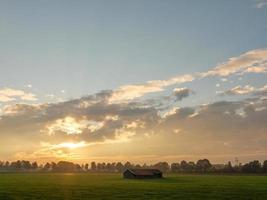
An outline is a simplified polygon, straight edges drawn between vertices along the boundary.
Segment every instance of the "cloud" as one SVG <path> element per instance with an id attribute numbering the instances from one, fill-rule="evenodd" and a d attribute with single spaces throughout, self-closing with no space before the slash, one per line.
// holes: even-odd
<path id="1" fill-rule="evenodd" d="M 113 92 L 109 100 L 111 104 L 112 103 L 121 102 L 135 99 L 136 98 L 144 96 L 145 94 L 162 91 L 164 88 L 175 84 L 179 84 L 192 81 L 195 79 L 195 75 L 186 74 L 186 75 L 177 76 L 169 79 L 167 80 L 156 80 L 148 81 L 148 82 L 144 84 L 134 85 L 128 85 L 122 86 Z"/>
<path id="2" fill-rule="evenodd" d="M 227 95 L 238 95 L 249 94 L 255 91 L 255 88 L 251 86 L 247 85 L 243 87 L 241 86 L 237 86 L 231 89 L 227 90 L 223 92 L 220 92 L 220 94 Z"/>
<path id="3" fill-rule="evenodd" d="M 265 97 L 263 96 L 267 97 L 267 85 L 266 85 L 261 88 L 257 88 L 259 89 L 255 90 L 254 95 L 260 96 Z"/>
<path id="4" fill-rule="evenodd" d="M 29 114 L 35 113 L 41 111 L 42 107 L 42 105 L 35 105 L 19 104 L 15 104 L 13 105 L 7 105 L 3 107 L 3 115 L 12 116 L 18 115 Z"/>
<path id="5" fill-rule="evenodd" d="M 249 51 L 237 57 L 230 58 L 227 62 L 217 65 L 214 69 L 210 70 L 207 72 L 202 73 L 202 77 L 213 76 L 228 76 L 234 73 L 248 71 L 255 72 L 255 70 L 258 70 L 258 72 L 264 67 L 266 67 L 267 59 L 267 49 L 259 49 L 255 50 Z"/>
<path id="6" fill-rule="evenodd" d="M 35 105 L 19 104 L 4 106 L 0 117 L 1 148 L 5 150 L 0 152 L 0 157 L 15 156 L 28 156 L 34 159 L 40 157 L 44 159 L 53 158 L 77 158 L 81 155 L 87 158 L 94 155 L 109 155 L 113 153 L 119 155 L 129 155 L 141 153 L 156 154 L 164 156 L 174 154 L 191 155 L 210 154 L 215 152 L 220 153 L 236 154 L 263 151 L 267 151 L 266 146 L 267 139 L 266 135 L 267 103 L 266 97 L 267 86 L 256 88 L 249 86 L 237 86 L 224 92 L 226 95 L 252 94 L 253 98 L 235 102 L 217 102 L 191 107 L 173 107 L 177 102 L 170 101 L 175 97 L 176 101 L 180 101 L 192 93 L 191 89 L 181 87 L 174 89 L 173 96 L 160 101 L 156 98 L 147 100 L 141 99 L 136 99 L 152 92 L 159 92 L 172 85 L 190 82 L 194 80 L 211 76 L 222 76 L 222 81 L 227 81 L 226 76 L 241 73 L 264 73 L 263 68 L 266 64 L 266 50 L 262 49 L 248 52 L 217 66 L 208 72 L 177 76 L 166 80 L 157 80 L 149 81 L 143 84 L 122 86 L 116 90 L 105 90 L 95 94 L 67 101 Z M 0 97 L 6 101 L 14 101 L 18 99 L 34 99 L 35 95 L 19 90 L 5 89 L 0 91 Z M 113 143 L 119 145 L 114 148 Z"/>
<path id="7" fill-rule="evenodd" d="M 267 126 L 267 101 L 261 101 L 257 102 L 249 101 L 245 101 L 231 102 L 223 101 L 209 104 L 192 109 L 192 108 L 184 110 L 184 108 L 177 110 L 177 112 L 165 118 L 158 130 L 167 133 L 173 132 L 174 136 L 167 136 L 171 138 L 168 142 L 169 148 L 173 145 L 179 146 L 179 153 L 184 154 L 204 154 L 209 155 L 216 152 L 217 155 L 227 153 L 237 155 L 254 152 L 267 152 L 266 146 L 267 138 L 266 134 Z M 175 133 L 178 128 L 180 134 L 177 137 Z M 192 113 L 198 113 L 192 117 Z M 229 144 L 226 148 L 225 143 Z"/>
<path id="8" fill-rule="evenodd" d="M 234 74 L 239 73 L 240 75 L 246 73 L 266 73 L 267 57 L 267 49 L 257 49 L 255 50 L 249 51 L 237 57 L 230 58 L 227 62 L 218 65 L 214 68 L 206 72 L 190 74 L 180 75 L 174 77 L 166 80 L 155 80 L 149 81 L 143 84 L 129 85 L 125 85 L 120 87 L 112 92 L 108 102 L 112 103 L 117 103 L 129 101 L 143 96 L 150 93 L 158 92 L 163 91 L 166 87 L 174 85 L 193 81 L 199 79 L 211 76 L 221 76 L 225 77 Z M 224 78 L 221 80 L 224 81 L 228 79 Z"/>
<path id="9" fill-rule="evenodd" d="M 158 117 L 156 109 L 147 105 L 145 108 L 143 103 L 135 103 L 109 104 L 106 99 L 108 92 L 103 92 L 97 94 L 65 102 L 51 104 L 33 105 L 19 104 L 7 106 L 5 107 L 0 120 L 0 132 L 7 134 L 17 134 L 18 129 L 21 135 L 25 134 L 29 135 L 33 134 L 34 136 L 47 142 L 61 141 L 62 139 L 79 141 L 82 140 L 89 143 L 115 139 L 118 137 L 118 133 L 121 131 L 127 132 L 132 131 L 133 126 L 129 126 L 130 123 L 143 124 L 134 128 L 140 131 L 149 127 L 152 123 L 156 122 Z"/>
<path id="10" fill-rule="evenodd" d="M 66 117 L 62 119 L 58 119 L 52 124 L 47 127 L 48 131 L 48 135 L 49 133 L 51 135 L 56 134 L 57 131 L 65 132 L 65 133 L 70 135 L 73 134 L 78 134 L 82 133 L 82 130 L 88 126 L 89 121 L 85 120 L 81 120 L 79 121 L 72 117 Z"/>
<path id="11" fill-rule="evenodd" d="M 241 75 L 247 73 L 267 73 L 267 66 L 265 63 L 264 66 L 252 67 L 250 67 L 245 70 L 241 73 Z"/>
<path id="12" fill-rule="evenodd" d="M 8 102 L 16 100 L 15 98 L 12 98 L 8 96 L 4 95 L 1 95 L 0 93 L 0 102 Z"/>
<path id="13" fill-rule="evenodd" d="M 186 88 L 175 88 L 173 91 L 174 96 L 176 97 L 176 101 L 180 101 L 184 98 L 188 97 L 192 91 L 190 89 Z"/>
<path id="14" fill-rule="evenodd" d="M 21 90 L 18 90 L 10 88 L 5 88 L 0 90 L 0 102 L 8 102 L 18 100 L 35 101 L 37 100 L 36 95 L 32 94 L 33 93 L 28 93 Z"/>
<path id="15" fill-rule="evenodd" d="M 179 108 L 175 107 L 174 108 L 167 112 L 163 117 L 164 118 L 173 119 L 173 118 L 177 119 L 181 119 L 186 118 L 193 114 L 194 113 L 194 109 L 189 107 L 183 107 L 185 108 L 177 107 Z"/>
<path id="16" fill-rule="evenodd" d="M 108 100 L 112 92 L 104 91 L 97 94 L 64 102 L 50 104 L 32 105 L 19 104 L 5 107 L 5 114 L 0 117 L 1 148 L 9 151 L 0 151 L 3 158 L 9 155 L 18 158 L 24 158 L 49 160 L 58 159 L 77 159 L 94 155 L 131 155 L 141 153 L 159 154 L 163 156 L 172 155 L 198 155 L 203 154 L 208 155 L 213 153 L 222 154 L 235 154 L 262 151 L 267 151 L 266 146 L 267 138 L 265 133 L 267 129 L 267 100 L 255 97 L 254 99 L 234 102 L 218 102 L 192 107 L 176 107 L 161 117 L 157 108 L 143 102 L 127 102 L 111 104 Z M 264 87 L 256 90 L 264 93 Z"/>
<path id="17" fill-rule="evenodd" d="M 251 86 L 247 85 L 245 86 L 237 86 L 233 88 L 222 92 L 217 92 L 221 95 L 237 95 L 252 94 L 256 96 L 266 96 L 267 94 L 267 85 L 264 86 L 260 88 L 255 88 Z"/>
<path id="18" fill-rule="evenodd" d="M 162 114 L 162 118 L 167 118 L 169 116 L 176 114 L 177 110 L 181 108 L 177 107 L 172 107 L 172 108 Z"/>
<path id="19" fill-rule="evenodd" d="M 109 96 L 107 100 L 110 104 L 128 102 L 144 96 L 151 93 L 160 92 L 164 90 L 165 88 L 173 85 L 185 83 L 195 81 L 193 80 L 204 78 L 210 76 L 228 76 L 232 74 L 239 73 L 266 73 L 267 53 L 267 49 L 257 49 L 255 50 L 249 51 L 237 57 L 230 58 L 227 62 L 218 65 L 213 69 L 206 72 L 190 74 L 178 75 L 169 79 L 163 80 L 156 80 L 148 81 L 143 84 L 136 84 L 124 85 L 113 91 L 107 91 Z M 224 81 L 228 79 L 224 78 L 221 80 Z M 62 92 L 66 92 L 63 89 Z"/>
<path id="20" fill-rule="evenodd" d="M 259 9 L 262 8 L 267 5 L 267 1 L 265 0 L 257 0 L 256 4 L 255 2 L 255 7 Z"/>

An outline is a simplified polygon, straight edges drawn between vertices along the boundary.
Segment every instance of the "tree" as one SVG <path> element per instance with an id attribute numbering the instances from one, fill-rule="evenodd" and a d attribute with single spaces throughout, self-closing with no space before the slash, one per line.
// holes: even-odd
<path id="1" fill-rule="evenodd" d="M 106 171 L 111 172 L 112 170 L 112 168 L 111 163 L 107 163 L 106 166 Z"/>
<path id="2" fill-rule="evenodd" d="M 8 169 L 10 165 L 9 161 L 6 161 L 5 164 L 5 168 Z"/>
<path id="3" fill-rule="evenodd" d="M 54 171 L 61 172 L 72 172 L 79 171 L 80 167 L 81 166 L 76 166 L 78 165 L 71 162 L 65 161 L 61 161 L 59 162 L 58 162 L 55 169 L 54 170 Z"/>
<path id="4" fill-rule="evenodd" d="M 51 166 L 50 163 L 46 163 L 43 168 L 44 171 L 50 171 L 51 170 Z"/>
<path id="5" fill-rule="evenodd" d="M 122 172 L 124 169 L 124 167 L 122 163 L 120 162 L 119 161 L 116 165 L 116 169 L 118 172 Z"/>
<path id="6" fill-rule="evenodd" d="M 51 170 L 55 170 L 56 169 L 56 165 L 58 165 L 54 162 L 51 162 Z"/>
<path id="7" fill-rule="evenodd" d="M 227 164 L 223 170 L 225 172 L 229 173 L 234 172 L 234 168 L 233 168 L 231 163 L 229 160 Z"/>
<path id="8" fill-rule="evenodd" d="M 21 163 L 21 168 L 25 170 L 33 169 L 32 168 L 32 166 L 30 162 L 28 161 L 22 160 Z"/>
<path id="9" fill-rule="evenodd" d="M 261 168 L 263 168 L 263 172 L 266 173 L 267 173 L 267 161 L 266 159 L 263 163 L 263 167 Z"/>
<path id="10" fill-rule="evenodd" d="M 126 169 L 128 169 L 132 168 L 132 164 L 131 163 L 127 161 L 124 165 L 125 170 Z"/>
<path id="11" fill-rule="evenodd" d="M 197 171 L 204 172 L 205 172 L 212 167 L 212 166 L 209 160 L 207 159 L 201 159 L 203 160 L 198 160 L 196 164 L 196 167 Z"/>
<path id="12" fill-rule="evenodd" d="M 188 163 L 188 170 L 191 172 L 195 171 L 196 166 L 194 162 L 190 161 Z"/>
<path id="13" fill-rule="evenodd" d="M 91 169 L 92 171 L 96 171 L 97 167 L 96 163 L 95 162 L 91 162 Z"/>
<path id="14" fill-rule="evenodd" d="M 195 167 L 195 163 L 191 161 L 189 162 L 187 162 L 183 160 L 182 162 L 181 160 L 180 167 L 181 171 L 187 172 L 191 172 L 195 171 L 196 165 Z"/>
<path id="15" fill-rule="evenodd" d="M 87 162 L 84 166 L 85 171 L 88 171 L 89 169 L 89 164 Z"/>
<path id="16" fill-rule="evenodd" d="M 106 163 L 104 161 L 101 165 L 102 172 L 103 171 L 105 171 L 107 167 L 106 168 Z"/>
<path id="17" fill-rule="evenodd" d="M 136 164 L 134 168 L 137 169 L 142 169 L 142 166 L 140 164 Z"/>
<path id="18" fill-rule="evenodd" d="M 15 162 L 11 162 L 10 167 L 12 170 L 20 170 L 22 168 L 22 164 L 20 160 L 19 160 Z"/>
<path id="19" fill-rule="evenodd" d="M 168 163 L 166 162 L 158 162 L 160 163 L 156 163 L 154 166 L 155 168 L 161 170 L 162 172 L 166 172 L 169 171 L 170 167 Z"/>
<path id="20" fill-rule="evenodd" d="M 143 169 L 147 169 L 148 167 L 148 166 L 145 162 L 142 166 Z"/>
<path id="21" fill-rule="evenodd" d="M 179 172 L 181 169 L 181 167 L 179 163 L 172 163 L 171 166 L 171 171 L 174 172 Z"/>
<path id="22" fill-rule="evenodd" d="M 261 170 L 261 165 L 259 161 L 257 160 L 253 160 L 255 161 L 252 161 L 244 165 L 243 164 L 242 170 L 243 172 L 250 173 L 259 173 Z"/>
<path id="23" fill-rule="evenodd" d="M 78 171 L 79 172 L 83 171 L 82 167 L 78 164 L 75 164 L 75 166 L 74 171 Z"/>
<path id="24" fill-rule="evenodd" d="M 33 170 L 34 169 L 38 169 L 38 165 L 37 162 L 33 162 L 32 165 Z"/>
<path id="25" fill-rule="evenodd" d="M 116 171 L 116 163 L 114 161 L 111 165 L 112 171 Z"/>
<path id="26" fill-rule="evenodd" d="M 106 169 L 106 163 L 102 162 L 104 163 L 97 163 L 96 167 L 97 169 L 97 171 L 105 171 Z"/>
<path id="27" fill-rule="evenodd" d="M 4 162 L 0 161 L 0 168 L 2 169 L 4 165 Z"/>

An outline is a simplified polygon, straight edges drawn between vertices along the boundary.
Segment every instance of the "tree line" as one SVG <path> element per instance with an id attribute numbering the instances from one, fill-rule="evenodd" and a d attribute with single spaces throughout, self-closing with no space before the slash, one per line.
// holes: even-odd
<path id="1" fill-rule="evenodd" d="M 150 169 L 148 168 L 158 169 L 165 173 L 167 172 L 174 173 L 267 173 L 267 159 L 262 164 L 257 160 L 252 161 L 244 164 L 239 163 L 239 164 L 233 166 L 231 162 L 229 162 L 226 164 L 211 164 L 208 159 L 201 159 L 196 162 L 191 162 L 183 161 L 175 163 L 159 162 L 155 164 L 149 165 L 145 164 L 141 165 L 128 162 L 124 163 L 120 162 L 106 163 L 105 162 L 99 163 L 94 162 L 82 164 L 82 165 L 71 162 L 65 161 L 59 161 L 58 163 L 52 162 L 48 162 L 45 164 L 40 164 L 40 165 L 36 162 L 32 162 L 23 160 L 19 160 L 14 162 L 0 161 L 0 172 L 123 172 L 124 170 L 133 168 L 138 169 Z"/>

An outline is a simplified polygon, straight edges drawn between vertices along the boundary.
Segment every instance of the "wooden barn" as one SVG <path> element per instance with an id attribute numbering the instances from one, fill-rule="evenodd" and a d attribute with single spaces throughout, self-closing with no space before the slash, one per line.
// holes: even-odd
<path id="1" fill-rule="evenodd" d="M 162 172 L 160 170 L 156 169 L 128 169 L 123 172 L 123 178 L 132 179 L 149 179 L 158 178 L 162 178 Z"/>

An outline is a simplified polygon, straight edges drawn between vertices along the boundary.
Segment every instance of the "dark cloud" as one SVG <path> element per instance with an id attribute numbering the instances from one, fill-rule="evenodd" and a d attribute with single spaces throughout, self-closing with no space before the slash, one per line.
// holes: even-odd
<path id="1" fill-rule="evenodd" d="M 257 89 L 254 93 L 254 95 L 258 96 L 262 96 L 265 97 L 263 96 L 267 97 L 267 85 L 264 86 L 264 87 Z"/>
<path id="2" fill-rule="evenodd" d="M 190 89 L 186 88 L 175 88 L 173 92 L 174 95 L 176 99 L 174 100 L 179 101 L 180 101 L 184 98 L 188 97 L 192 91 Z"/>
<path id="3" fill-rule="evenodd" d="M 232 102 L 230 101 L 222 101 L 200 106 L 177 108 L 164 117 L 160 117 L 159 112 L 162 109 L 154 106 L 158 104 L 150 104 L 151 100 L 136 102 L 110 104 L 107 99 L 110 95 L 110 91 L 105 91 L 98 94 L 55 104 L 31 105 L 33 106 L 21 104 L 15 105 L 5 110 L 6 114 L 1 116 L 0 123 L 1 145 L 11 145 L 13 138 L 17 141 L 21 141 L 21 145 L 16 145 L 16 151 L 20 148 L 24 150 L 28 145 L 30 151 L 32 147 L 41 142 L 56 144 L 70 141 L 91 143 L 104 142 L 108 140 L 117 140 L 121 134 L 132 132 L 131 139 L 138 141 L 137 138 L 148 138 L 152 135 L 151 143 L 155 146 L 159 146 L 169 144 L 169 149 L 159 151 L 177 151 L 186 153 L 202 151 L 211 152 L 213 147 L 223 152 L 227 150 L 230 153 L 241 151 L 267 151 L 266 145 L 267 141 L 267 100 L 260 98 L 252 98 L 241 101 Z M 79 134 L 68 134 L 67 130 L 60 128 L 60 124 L 68 123 L 68 120 L 64 121 L 65 117 L 70 117 L 75 123 L 82 124 L 86 121 L 92 123 L 81 126 Z M 48 135 L 49 129 L 54 128 L 53 134 Z M 153 141 L 153 137 L 160 138 Z"/>
<path id="4" fill-rule="evenodd" d="M 235 138 L 239 140 L 243 140 L 247 136 L 254 138 L 258 136 L 254 135 L 260 131 L 263 135 L 267 129 L 267 106 L 266 102 L 256 103 L 242 101 L 240 102 L 232 102 L 222 101 L 202 106 L 195 110 L 194 111 L 189 108 L 185 110 L 181 109 L 173 115 L 168 116 L 165 120 L 162 125 L 163 128 L 167 127 L 170 129 L 177 129 L 177 128 L 185 130 L 188 132 L 200 135 L 208 135 L 215 138 L 221 138 L 219 137 L 230 136 L 227 138 L 231 139 Z"/>
<path id="5" fill-rule="evenodd" d="M 221 95 L 246 95 L 263 96 L 267 96 L 267 86 L 264 86 L 260 88 L 255 88 L 251 86 L 247 85 L 245 86 L 237 86 L 228 90 L 221 92 L 223 91 L 219 92 L 217 92 Z"/>
<path id="6" fill-rule="evenodd" d="M 115 135 L 119 129 L 127 129 L 127 124 L 137 121 L 142 121 L 142 129 L 145 129 L 153 123 L 157 123 L 159 117 L 155 108 L 141 103 L 135 102 L 116 104 L 109 104 L 107 100 L 111 93 L 110 91 L 104 91 L 100 93 L 78 99 L 52 104 L 46 104 L 37 106 L 20 104 L 12 106 L 7 113 L 1 116 L 0 125 L 0 132 L 10 136 L 25 135 L 25 134 L 36 137 L 40 140 L 48 140 L 57 141 L 61 138 L 65 139 L 80 140 L 84 140 L 88 142 L 93 142 L 108 139 L 114 139 Z M 45 135 L 49 126 L 55 124 L 59 119 L 63 119 L 63 124 L 66 117 L 73 117 L 78 123 L 82 123 L 82 120 L 91 121 L 95 123 L 103 123 L 103 126 L 97 130 L 93 131 L 88 128 L 83 127 L 80 134 L 68 134 L 64 132 L 64 128 L 61 130 L 55 130 L 53 135 Z M 113 120 L 107 119 L 110 116 L 118 119 Z"/>

